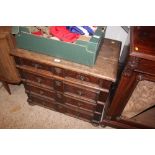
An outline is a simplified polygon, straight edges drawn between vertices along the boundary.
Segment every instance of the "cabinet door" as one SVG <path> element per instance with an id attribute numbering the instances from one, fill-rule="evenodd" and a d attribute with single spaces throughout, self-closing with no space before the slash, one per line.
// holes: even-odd
<path id="1" fill-rule="evenodd" d="M 5 27 L 0 27 L 0 77 L 1 77 L 7 81 L 7 82 L 16 83 L 20 82 L 20 79 L 18 73 L 16 69 L 14 60 L 10 54 L 11 50 L 13 50 L 14 46 L 11 34 L 9 32 L 11 28 Z"/>

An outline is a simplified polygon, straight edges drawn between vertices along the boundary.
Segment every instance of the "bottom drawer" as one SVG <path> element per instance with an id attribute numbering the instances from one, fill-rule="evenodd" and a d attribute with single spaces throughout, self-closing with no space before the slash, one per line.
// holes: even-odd
<path id="1" fill-rule="evenodd" d="M 83 110 L 78 109 L 80 108 L 74 107 L 69 106 L 58 104 L 56 106 L 57 111 L 64 113 L 68 115 L 73 116 L 80 119 L 83 119 L 90 122 L 91 121 L 93 120 L 94 114 L 92 113 L 87 112 Z"/>
<path id="2" fill-rule="evenodd" d="M 88 111 L 89 109 L 90 112 L 94 112 L 96 109 L 96 105 L 97 107 L 96 103 L 88 102 L 80 100 L 76 98 L 76 99 L 72 97 L 72 98 L 68 96 L 65 96 L 65 102 L 66 104 L 78 107 L 82 109 L 86 109 Z"/>
<path id="3" fill-rule="evenodd" d="M 52 109 L 65 114 L 76 117 L 77 118 L 87 121 L 92 122 L 92 121 L 94 118 L 94 113 L 88 112 L 84 110 L 79 109 L 78 107 L 70 106 L 59 103 L 55 102 L 57 101 L 51 100 L 50 100 L 44 97 L 40 97 L 36 95 L 32 94 L 28 94 L 28 102 L 32 105 L 38 105 Z"/>
<path id="4" fill-rule="evenodd" d="M 44 89 L 40 88 L 37 87 L 27 83 L 24 85 L 26 92 L 26 93 L 30 93 L 29 94 L 33 93 L 37 93 L 38 95 L 45 96 L 50 98 L 54 98 L 55 94 L 53 91 L 48 91 Z"/>
<path id="5" fill-rule="evenodd" d="M 40 105 L 45 107 L 55 109 L 56 108 L 56 104 L 55 104 L 54 100 L 50 100 L 43 98 L 30 94 L 28 94 L 28 98 L 29 96 L 28 101 L 31 105 L 36 105 L 34 104 L 39 105 Z"/>

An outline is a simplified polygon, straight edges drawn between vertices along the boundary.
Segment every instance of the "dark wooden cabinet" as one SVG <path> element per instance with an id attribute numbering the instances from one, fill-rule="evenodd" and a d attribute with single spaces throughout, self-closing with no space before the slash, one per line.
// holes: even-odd
<path id="1" fill-rule="evenodd" d="M 10 54 L 15 47 L 14 46 L 14 41 L 11 34 L 11 27 L 5 27 L 1 26 L 0 29 L 0 80 L 3 84 L 4 86 L 11 95 L 11 93 L 8 84 L 9 83 L 11 83 L 16 84 L 20 82 L 20 79 L 18 73 L 16 69 L 14 60 L 13 59 L 10 55 Z"/>
<path id="2" fill-rule="evenodd" d="M 105 113 L 102 124 L 107 125 L 114 127 L 121 128 L 155 128 L 155 100 L 154 96 L 155 92 L 155 40 L 155 27 L 143 27 L 140 26 L 136 27 L 132 27 L 131 32 L 129 54 L 125 67 L 123 71 L 115 93 L 114 97 L 112 101 L 108 106 Z M 139 101 L 133 105 L 128 102 L 137 90 L 137 89 L 141 90 L 141 94 L 139 90 L 139 95 L 136 96 L 136 101 Z M 130 117 L 124 115 L 127 110 L 126 108 L 130 108 L 129 113 L 130 111 Z M 143 89 L 145 82 L 150 89 Z M 143 98 L 148 94 L 150 94 L 145 100 L 150 102 L 144 102 Z M 137 113 L 131 116 L 131 115 L 135 110 L 137 107 Z M 140 102 L 140 99 L 143 99 L 143 102 Z M 140 109 L 138 112 L 138 108 Z"/>
<path id="3" fill-rule="evenodd" d="M 17 70 L 18 68 L 23 84 L 24 82 L 25 90 L 28 96 L 28 102 L 32 105 L 36 104 L 62 113 L 97 124 L 99 124 L 102 118 L 106 104 L 108 104 L 111 88 L 116 79 L 118 66 L 118 62 L 121 43 L 118 41 L 107 39 L 106 38 L 102 44 L 101 49 L 97 58 L 96 64 L 92 67 L 90 67 L 60 59 L 60 62 L 55 61 L 55 58 L 41 54 L 36 53 L 21 49 L 17 49 L 11 53 L 15 59 Z"/>

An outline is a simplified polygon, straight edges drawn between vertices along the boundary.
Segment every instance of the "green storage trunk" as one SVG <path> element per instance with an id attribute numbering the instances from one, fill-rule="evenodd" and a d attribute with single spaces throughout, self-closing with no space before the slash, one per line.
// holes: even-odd
<path id="1" fill-rule="evenodd" d="M 101 42 L 102 42 L 105 35 L 105 30 L 107 29 L 103 26 L 97 27 L 97 30 L 96 30 L 94 35 L 91 37 L 89 41 L 86 41 L 78 40 L 74 43 L 69 43 L 65 42 L 38 36 L 36 36 L 30 33 L 28 28 L 26 27 L 16 27 L 18 26 L 14 27 L 13 26 L 12 33 L 15 34 L 16 41 L 16 44 L 17 48 L 20 48 L 28 50 L 33 52 L 40 53 L 58 58 L 66 59 L 67 60 L 82 64 L 89 66 L 93 66 L 95 63 L 99 50 Z"/>

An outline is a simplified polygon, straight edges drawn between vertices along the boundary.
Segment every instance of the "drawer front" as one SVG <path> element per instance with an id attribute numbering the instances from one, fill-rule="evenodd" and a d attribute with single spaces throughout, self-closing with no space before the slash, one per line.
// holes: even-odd
<path id="1" fill-rule="evenodd" d="M 31 104 L 38 105 L 52 109 L 65 114 L 76 117 L 77 118 L 82 119 L 86 121 L 93 122 L 93 120 L 98 121 L 100 121 L 101 117 L 101 114 L 85 111 L 86 110 L 81 109 L 78 107 L 71 106 L 58 103 L 57 104 L 54 100 L 50 100 L 44 97 L 40 97 L 36 95 L 32 94 L 29 94 L 28 92 L 28 102 Z"/>
<path id="2" fill-rule="evenodd" d="M 99 84 L 100 80 L 98 78 L 87 75 L 80 73 L 74 72 L 69 70 L 65 70 L 65 76 L 68 77 L 66 76 L 71 77 L 78 80 L 92 83 Z"/>
<path id="3" fill-rule="evenodd" d="M 23 77 L 21 78 L 25 78 L 24 79 L 32 81 L 38 84 L 38 85 L 42 85 L 46 86 L 50 88 L 53 88 L 53 81 L 54 80 L 50 79 L 37 75 L 24 71 L 22 71 L 22 75 Z"/>
<path id="4" fill-rule="evenodd" d="M 91 83 L 96 84 L 105 89 L 109 89 L 111 85 L 112 82 L 110 81 L 104 80 L 99 78 L 84 74 L 76 72 L 71 71 L 69 70 L 65 70 L 65 77 L 69 77 L 73 78 L 82 82 L 85 81 L 83 82 L 87 82 Z"/>
<path id="5" fill-rule="evenodd" d="M 97 101 L 95 100 L 97 100 L 98 92 L 99 91 L 92 91 L 90 90 L 92 89 L 88 90 L 81 88 L 71 85 L 63 84 L 65 85 L 64 90 L 65 88 L 65 92 L 66 92 L 77 95 L 77 96 L 82 97 L 83 97 Z"/>
<path id="6" fill-rule="evenodd" d="M 96 110 L 96 104 L 94 103 L 90 103 L 82 101 L 68 97 L 65 97 L 65 103 L 68 104 L 79 107 L 80 108 L 88 110 L 93 112 L 94 111 Z"/>
<path id="7" fill-rule="evenodd" d="M 49 108 L 55 109 L 56 107 L 56 105 L 54 101 L 43 98 L 30 94 L 28 94 L 28 98 L 29 96 L 28 101 L 28 102 L 32 104 L 36 104 Z"/>
<path id="8" fill-rule="evenodd" d="M 78 108 L 74 108 L 74 110 L 72 107 L 66 106 L 59 104 L 56 105 L 56 110 L 62 113 L 67 114 L 71 116 L 75 116 L 74 117 L 83 119 L 88 121 L 92 121 L 94 116 L 94 114 L 93 113 L 89 113 L 85 111 L 80 110 L 79 112 Z"/>
<path id="9" fill-rule="evenodd" d="M 24 85 L 27 93 L 34 93 L 38 94 L 42 96 L 45 96 L 50 98 L 54 98 L 55 97 L 55 93 L 51 91 L 48 91 L 43 89 L 37 88 L 37 87 L 26 84 Z"/>
<path id="10" fill-rule="evenodd" d="M 38 63 L 38 62 L 26 59 L 15 57 L 16 64 L 21 65 L 23 65 L 35 68 L 35 69 L 39 69 L 48 71 L 52 71 L 52 67 L 44 64 Z"/>

